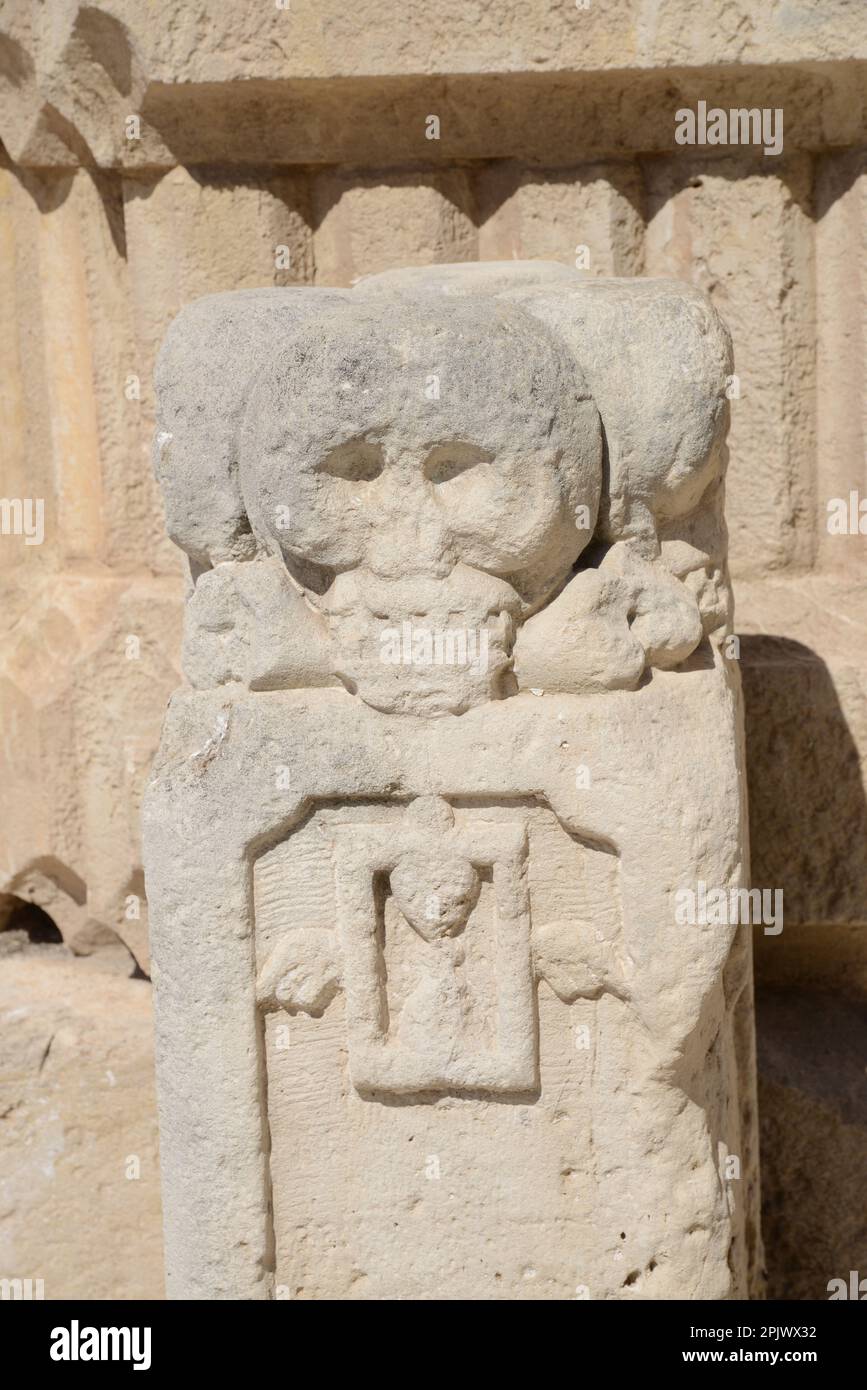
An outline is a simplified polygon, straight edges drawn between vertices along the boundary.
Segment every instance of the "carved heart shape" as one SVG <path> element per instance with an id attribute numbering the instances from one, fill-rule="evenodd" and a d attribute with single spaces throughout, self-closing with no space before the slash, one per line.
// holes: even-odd
<path id="1" fill-rule="evenodd" d="M 481 886 L 479 876 L 470 861 L 455 852 L 410 851 L 403 855 L 390 875 L 391 886 L 396 904 L 415 931 L 426 941 L 457 935 L 464 927 L 478 899 Z"/>

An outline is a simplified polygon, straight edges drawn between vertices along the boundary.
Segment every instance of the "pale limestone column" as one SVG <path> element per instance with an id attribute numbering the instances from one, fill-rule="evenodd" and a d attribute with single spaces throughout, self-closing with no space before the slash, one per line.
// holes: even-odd
<path id="1" fill-rule="evenodd" d="M 156 460 L 171 535 L 192 561 L 184 660 L 189 684 L 172 699 L 145 808 L 145 856 L 154 966 L 168 1289 L 175 1298 L 710 1299 L 755 1295 L 760 1265 L 749 927 L 737 924 L 737 890 L 749 881 L 739 682 L 727 645 L 731 617 L 722 498 L 731 356 L 727 332 L 702 294 L 668 280 L 590 280 L 543 261 L 385 272 L 348 291 L 303 288 L 220 294 L 195 302 L 175 320 L 158 359 Z"/>

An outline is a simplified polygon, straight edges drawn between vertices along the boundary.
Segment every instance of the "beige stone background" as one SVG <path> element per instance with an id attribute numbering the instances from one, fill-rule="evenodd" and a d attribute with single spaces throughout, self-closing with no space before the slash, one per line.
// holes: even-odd
<path id="1" fill-rule="evenodd" d="M 764 1229 L 770 1296 L 824 1299 L 829 1278 L 867 1271 L 867 1014 L 867 883 L 865 561 L 867 538 L 828 535 L 827 500 L 867 492 L 865 374 L 867 11 L 859 0 L 628 0 L 445 0 L 417 6 L 362 0 L 112 0 L 86 6 L 67 0 L 0 4 L 0 442 L 3 497 L 45 499 L 45 543 L 0 534 L 2 736 L 0 862 L 0 1214 L 0 1275 L 45 1279 L 45 1297 L 161 1297 L 162 1284 L 147 951 L 147 914 L 138 848 L 138 808 L 167 696 L 176 684 L 184 577 L 179 555 L 167 541 L 149 459 L 154 353 L 173 314 L 205 292 L 266 285 L 338 285 L 389 266 L 539 256 L 570 263 L 585 245 L 592 275 L 672 274 L 705 288 L 732 328 L 741 391 L 733 406 L 728 513 L 746 696 L 753 883 L 785 890 L 784 933 L 756 939 Z M 699 102 L 784 109 L 784 151 L 675 145 L 674 111 Z M 439 116 L 440 139 L 426 139 L 427 116 Z"/>

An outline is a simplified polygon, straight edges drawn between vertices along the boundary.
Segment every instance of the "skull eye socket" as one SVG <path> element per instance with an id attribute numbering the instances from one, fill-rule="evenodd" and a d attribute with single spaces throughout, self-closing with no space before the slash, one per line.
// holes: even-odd
<path id="1" fill-rule="evenodd" d="M 381 474 L 384 462 L 381 448 L 377 444 L 362 440 L 354 440 L 338 446 L 329 452 L 321 461 L 317 470 L 346 481 L 359 483 L 372 481 Z"/>
<path id="2" fill-rule="evenodd" d="M 461 476 L 480 464 L 492 462 L 493 457 L 490 453 L 475 445 L 457 442 L 438 446 L 432 450 L 425 461 L 424 476 L 435 485 L 445 484 Z"/>

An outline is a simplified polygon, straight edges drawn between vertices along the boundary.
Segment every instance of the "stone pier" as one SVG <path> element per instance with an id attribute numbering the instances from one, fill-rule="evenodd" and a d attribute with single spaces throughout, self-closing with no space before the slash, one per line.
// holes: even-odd
<path id="1" fill-rule="evenodd" d="M 507 261 L 382 272 L 347 290 L 302 287 L 217 293 L 189 304 L 171 326 L 157 363 L 158 416 L 154 455 L 171 537 L 190 559 L 182 687 L 170 703 L 143 817 L 153 962 L 168 1290 L 172 1298 L 435 1299 L 721 1299 L 761 1293 L 750 930 L 732 911 L 706 909 L 749 883 L 740 679 L 733 651 L 723 498 L 732 360 L 728 332 L 702 292 L 668 279 L 587 278 L 554 263 Z"/>

